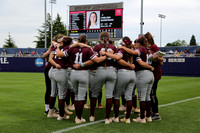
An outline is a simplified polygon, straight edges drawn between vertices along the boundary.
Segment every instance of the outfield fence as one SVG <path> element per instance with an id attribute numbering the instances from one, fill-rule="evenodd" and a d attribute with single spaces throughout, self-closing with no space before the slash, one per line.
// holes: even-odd
<path id="1" fill-rule="evenodd" d="M 160 68 L 162 68 L 162 75 L 169 76 L 196 76 L 200 77 L 200 57 L 165 57 L 164 60 L 164 65 Z M 14 57 L 4 56 L 0 56 L 0 72 L 43 72 L 46 63 L 44 59 L 40 57 Z"/>

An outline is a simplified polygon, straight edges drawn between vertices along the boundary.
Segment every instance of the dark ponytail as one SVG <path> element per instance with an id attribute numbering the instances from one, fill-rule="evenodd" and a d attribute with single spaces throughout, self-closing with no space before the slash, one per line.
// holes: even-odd
<path id="1" fill-rule="evenodd" d="M 110 41 L 110 36 L 108 32 L 104 31 L 102 32 L 101 32 L 100 36 L 100 40 L 102 40 L 104 44 L 105 52 L 107 52 L 107 47 L 109 39 Z"/>
<path id="2" fill-rule="evenodd" d="M 156 44 L 154 42 L 154 41 L 153 37 L 150 32 L 148 32 L 144 35 L 150 45 Z"/>
<path id="3" fill-rule="evenodd" d="M 106 52 L 107 52 L 108 46 L 108 41 L 110 40 L 110 36 L 108 32 L 104 31 L 102 32 L 101 32 L 100 36 L 100 40 L 102 40 L 104 45 L 105 51 Z M 105 69 L 106 67 L 106 59 L 105 61 Z"/>
<path id="4" fill-rule="evenodd" d="M 81 34 L 78 38 L 78 42 L 82 43 L 86 43 L 87 39 L 87 35 L 83 34 Z"/>
<path id="5" fill-rule="evenodd" d="M 125 36 L 126 37 L 123 37 L 122 41 L 124 42 L 125 46 L 126 47 L 130 49 L 133 48 L 131 46 L 132 42 L 129 37 Z M 128 57 L 128 62 L 132 64 L 133 62 L 133 56 L 129 54 L 126 52 L 126 56 Z"/>
<path id="6" fill-rule="evenodd" d="M 72 38 L 68 36 L 63 37 L 63 38 L 62 42 L 63 40 L 63 45 L 66 46 L 70 45 L 72 42 Z"/>
<path id="7" fill-rule="evenodd" d="M 145 37 L 143 36 L 139 37 L 136 41 L 136 43 L 140 43 L 141 45 L 145 47 L 147 43 L 147 41 Z"/>

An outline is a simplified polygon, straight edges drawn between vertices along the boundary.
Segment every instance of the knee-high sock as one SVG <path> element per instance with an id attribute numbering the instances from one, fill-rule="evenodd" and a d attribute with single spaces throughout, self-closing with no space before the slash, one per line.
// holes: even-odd
<path id="1" fill-rule="evenodd" d="M 81 100 L 83 101 L 78 101 L 79 105 L 78 103 L 78 111 L 79 109 L 78 113 L 78 117 L 80 120 L 83 112 L 83 108 L 85 103 L 85 100 Z"/>
<path id="2" fill-rule="evenodd" d="M 64 116 L 65 110 L 64 112 L 65 103 L 65 99 L 59 99 L 58 106 L 59 104 L 59 114 L 62 118 Z"/>
<path id="3" fill-rule="evenodd" d="M 137 108 L 137 95 L 136 95 L 132 97 L 132 104 L 134 108 Z"/>
<path id="4" fill-rule="evenodd" d="M 102 90 L 99 94 L 98 99 L 98 104 L 101 104 L 102 96 Z"/>
<path id="5" fill-rule="evenodd" d="M 96 105 L 97 98 L 91 97 L 90 106 L 90 116 L 94 116 L 95 109 Z"/>
<path id="6" fill-rule="evenodd" d="M 125 96 L 124 94 L 121 94 L 122 104 L 123 105 L 125 106 L 126 103 Z"/>
<path id="7" fill-rule="evenodd" d="M 69 105 L 70 104 L 70 100 L 71 90 L 68 89 L 66 95 L 65 102 L 66 100 L 66 105 Z"/>
<path id="8" fill-rule="evenodd" d="M 106 98 L 106 119 L 109 119 L 110 114 L 112 105 L 112 98 L 108 98 L 107 100 Z"/>
<path id="9" fill-rule="evenodd" d="M 142 120 L 145 116 L 146 105 L 146 101 L 140 101 L 140 117 Z"/>
<path id="10" fill-rule="evenodd" d="M 91 102 L 92 91 L 89 90 L 89 98 Z"/>
<path id="11" fill-rule="evenodd" d="M 127 101 L 126 110 L 127 111 L 126 115 L 126 119 L 129 119 L 131 114 L 132 106 L 132 100 L 128 100 L 130 101 Z"/>
<path id="12" fill-rule="evenodd" d="M 75 111 L 77 118 L 78 116 L 79 111 L 78 108 L 78 103 L 79 105 L 78 101 L 75 100 L 74 103 L 75 107 Z"/>
<path id="13" fill-rule="evenodd" d="M 118 99 L 114 99 L 114 110 L 115 118 L 117 118 L 119 114 L 119 110 L 120 100 Z"/>
<path id="14" fill-rule="evenodd" d="M 53 109 L 55 105 L 56 97 L 51 97 L 50 95 L 49 102 L 49 108 L 52 109 Z"/>
<path id="15" fill-rule="evenodd" d="M 151 101 L 146 101 L 146 117 L 150 117 L 151 113 L 150 111 L 151 107 Z"/>

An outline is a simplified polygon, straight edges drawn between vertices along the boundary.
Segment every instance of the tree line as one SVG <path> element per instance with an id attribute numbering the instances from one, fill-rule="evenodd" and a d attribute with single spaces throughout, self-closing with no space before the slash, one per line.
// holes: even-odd
<path id="1" fill-rule="evenodd" d="M 53 33 L 52 35 L 54 36 L 60 33 L 61 34 L 67 35 L 68 30 L 67 32 L 66 25 L 60 20 L 62 19 L 60 15 L 58 13 L 55 20 L 53 20 L 52 28 L 53 26 Z M 36 45 L 36 48 L 44 48 L 45 42 L 45 23 L 43 23 L 41 27 L 41 29 L 36 29 L 38 30 L 38 34 L 36 37 L 35 35 L 36 39 L 37 40 L 33 41 Z M 190 40 L 190 42 L 188 45 L 187 42 L 184 40 L 179 40 L 179 39 L 171 43 L 167 43 L 165 47 L 178 46 L 197 46 L 196 40 L 194 35 L 193 34 Z M 47 17 L 46 25 L 47 27 L 47 47 L 49 47 L 51 43 L 51 16 L 48 12 Z M 16 47 L 15 42 L 10 33 L 8 35 L 8 39 L 5 39 L 5 45 L 4 43 L 3 48 L 17 48 L 17 45 Z"/>

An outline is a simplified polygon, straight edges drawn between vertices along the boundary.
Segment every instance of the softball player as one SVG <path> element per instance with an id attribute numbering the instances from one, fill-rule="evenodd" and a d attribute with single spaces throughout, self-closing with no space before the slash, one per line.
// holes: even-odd
<path id="1" fill-rule="evenodd" d="M 47 51 L 43 54 L 43 58 L 45 58 L 47 62 L 46 61 L 47 65 L 46 63 L 44 72 L 45 78 L 45 83 L 46 87 L 45 98 L 45 114 L 48 114 L 49 110 L 49 101 L 51 93 L 51 81 L 48 74 L 49 74 L 49 72 L 52 66 L 50 62 L 49 61 L 49 56 L 53 47 L 55 46 L 52 44 Z M 55 40 L 55 42 L 62 38 L 64 36 L 60 34 L 56 35 L 53 39 L 54 42 Z M 58 113 L 58 110 L 54 107 L 55 112 Z M 54 106 L 53 104 L 52 106 Z"/>
<path id="2" fill-rule="evenodd" d="M 45 79 L 46 90 L 45 95 L 45 114 L 48 114 L 49 110 L 49 100 L 51 92 L 51 81 L 48 75 L 49 71 L 52 66 L 51 63 L 49 63 L 48 59 L 49 61 L 48 57 L 51 51 L 51 49 L 53 45 L 51 45 L 47 51 L 43 54 L 43 58 L 45 58 L 47 63 L 46 63 L 44 71 Z"/>
<path id="3" fill-rule="evenodd" d="M 122 65 L 119 64 L 118 66 L 117 79 L 114 96 L 115 101 L 114 102 L 114 110 L 115 116 L 113 117 L 113 121 L 115 122 L 119 122 L 119 116 L 118 118 L 119 112 L 119 108 L 120 96 L 124 90 L 124 92 L 126 101 L 126 108 L 127 112 L 125 118 L 121 119 L 121 122 L 130 123 L 130 118 L 132 107 L 132 98 L 133 86 L 135 85 L 136 77 L 135 71 L 130 68 L 130 67 Z M 133 64 L 133 56 L 127 53 L 125 50 L 121 49 L 120 49 L 117 54 L 114 54 L 107 52 L 106 53 L 107 56 L 110 57 L 115 60 L 123 59 L 125 61 L 131 64 Z M 125 47 L 130 48 L 131 48 L 132 41 L 131 41 L 129 37 L 124 37 L 122 42 Z"/>
<path id="4" fill-rule="evenodd" d="M 94 82 L 94 88 L 92 91 L 91 103 L 90 114 L 90 121 L 94 121 L 95 118 L 94 115 L 96 104 L 97 98 L 102 89 L 102 88 L 105 82 L 105 88 L 106 106 L 106 115 L 105 124 L 109 124 L 111 121 L 109 118 L 111 110 L 112 104 L 112 97 L 115 84 L 116 80 L 116 76 L 115 67 L 116 62 L 112 59 L 110 58 L 106 58 L 108 59 L 103 62 L 98 64 L 98 66 L 95 77 Z M 108 43 L 109 39 L 110 39 L 109 34 L 108 32 L 103 31 L 102 33 L 101 31 L 100 38 L 101 44 L 95 46 L 93 50 L 99 57 L 100 55 L 99 51 L 100 52 L 102 50 L 106 52 L 108 51 L 112 51 L 117 54 L 117 50 L 115 46 L 111 44 Z"/>
<path id="5" fill-rule="evenodd" d="M 67 58 L 69 55 L 71 64 L 75 64 L 72 66 L 78 66 L 76 65 L 80 66 L 78 67 L 83 66 L 77 70 L 75 69 L 76 67 L 73 68 L 70 78 L 74 89 L 75 97 L 75 105 L 76 115 L 75 122 L 78 124 L 86 121 L 85 119 L 81 117 L 82 115 L 83 109 L 85 102 L 85 97 L 88 86 L 89 80 L 89 76 L 88 67 L 84 67 L 84 62 L 88 60 L 92 60 L 98 62 L 102 60 L 102 61 L 106 59 L 106 57 L 98 58 L 96 58 L 96 56 L 92 50 L 90 49 L 92 48 L 84 47 L 73 47 L 64 52 L 64 54 Z M 78 39 L 78 42 L 87 44 L 87 39 L 86 35 L 80 35 Z M 60 52 L 59 50 L 59 52 L 58 55 Z"/>
<path id="6" fill-rule="evenodd" d="M 129 53 L 138 56 L 136 59 L 136 85 L 140 102 L 140 117 L 132 120 L 135 122 L 146 123 L 146 119 L 149 122 L 153 121 L 152 120 L 150 114 L 151 101 L 150 96 L 151 90 L 153 83 L 154 79 L 152 71 L 149 71 L 154 69 L 154 68 L 146 63 L 144 62 L 148 62 L 147 57 L 147 49 L 145 48 L 146 40 L 144 36 L 143 36 L 136 40 L 136 50 L 132 50 L 127 48 L 123 46 L 120 48 L 122 48 Z M 147 113 L 146 114 L 146 118 L 145 120 L 145 109 Z"/>
<path id="7" fill-rule="evenodd" d="M 152 120 L 161 120 L 161 118 L 158 111 L 158 99 L 156 95 L 157 87 L 158 83 L 161 78 L 161 69 L 160 65 L 161 66 L 163 62 L 163 57 L 159 57 L 156 53 L 157 51 L 161 51 L 160 50 L 154 42 L 153 38 L 150 32 L 148 32 L 144 35 L 147 40 L 148 47 L 151 51 L 151 52 L 154 56 L 154 58 L 157 58 L 157 61 L 153 61 L 152 64 L 152 66 L 155 68 L 153 72 L 154 76 L 154 82 L 152 87 L 151 96 L 152 113 Z"/>
<path id="8" fill-rule="evenodd" d="M 57 51 L 58 49 L 62 51 L 63 50 L 68 49 L 69 46 L 72 42 L 72 38 L 68 37 L 63 37 L 61 43 L 57 45 L 57 48 L 54 48 L 51 53 L 50 55 L 49 62 L 53 65 L 53 69 L 51 69 L 51 73 L 49 74 L 51 78 L 52 87 L 51 92 L 51 97 L 56 97 L 56 93 L 55 93 L 58 86 L 58 91 L 59 103 L 58 101 L 59 107 L 59 115 L 57 119 L 58 120 L 70 119 L 69 118 L 69 116 L 65 115 L 64 107 L 65 105 L 66 89 L 67 91 L 68 83 L 65 81 L 68 81 L 68 75 L 66 70 L 67 68 L 67 60 L 64 58 L 57 57 Z"/>

